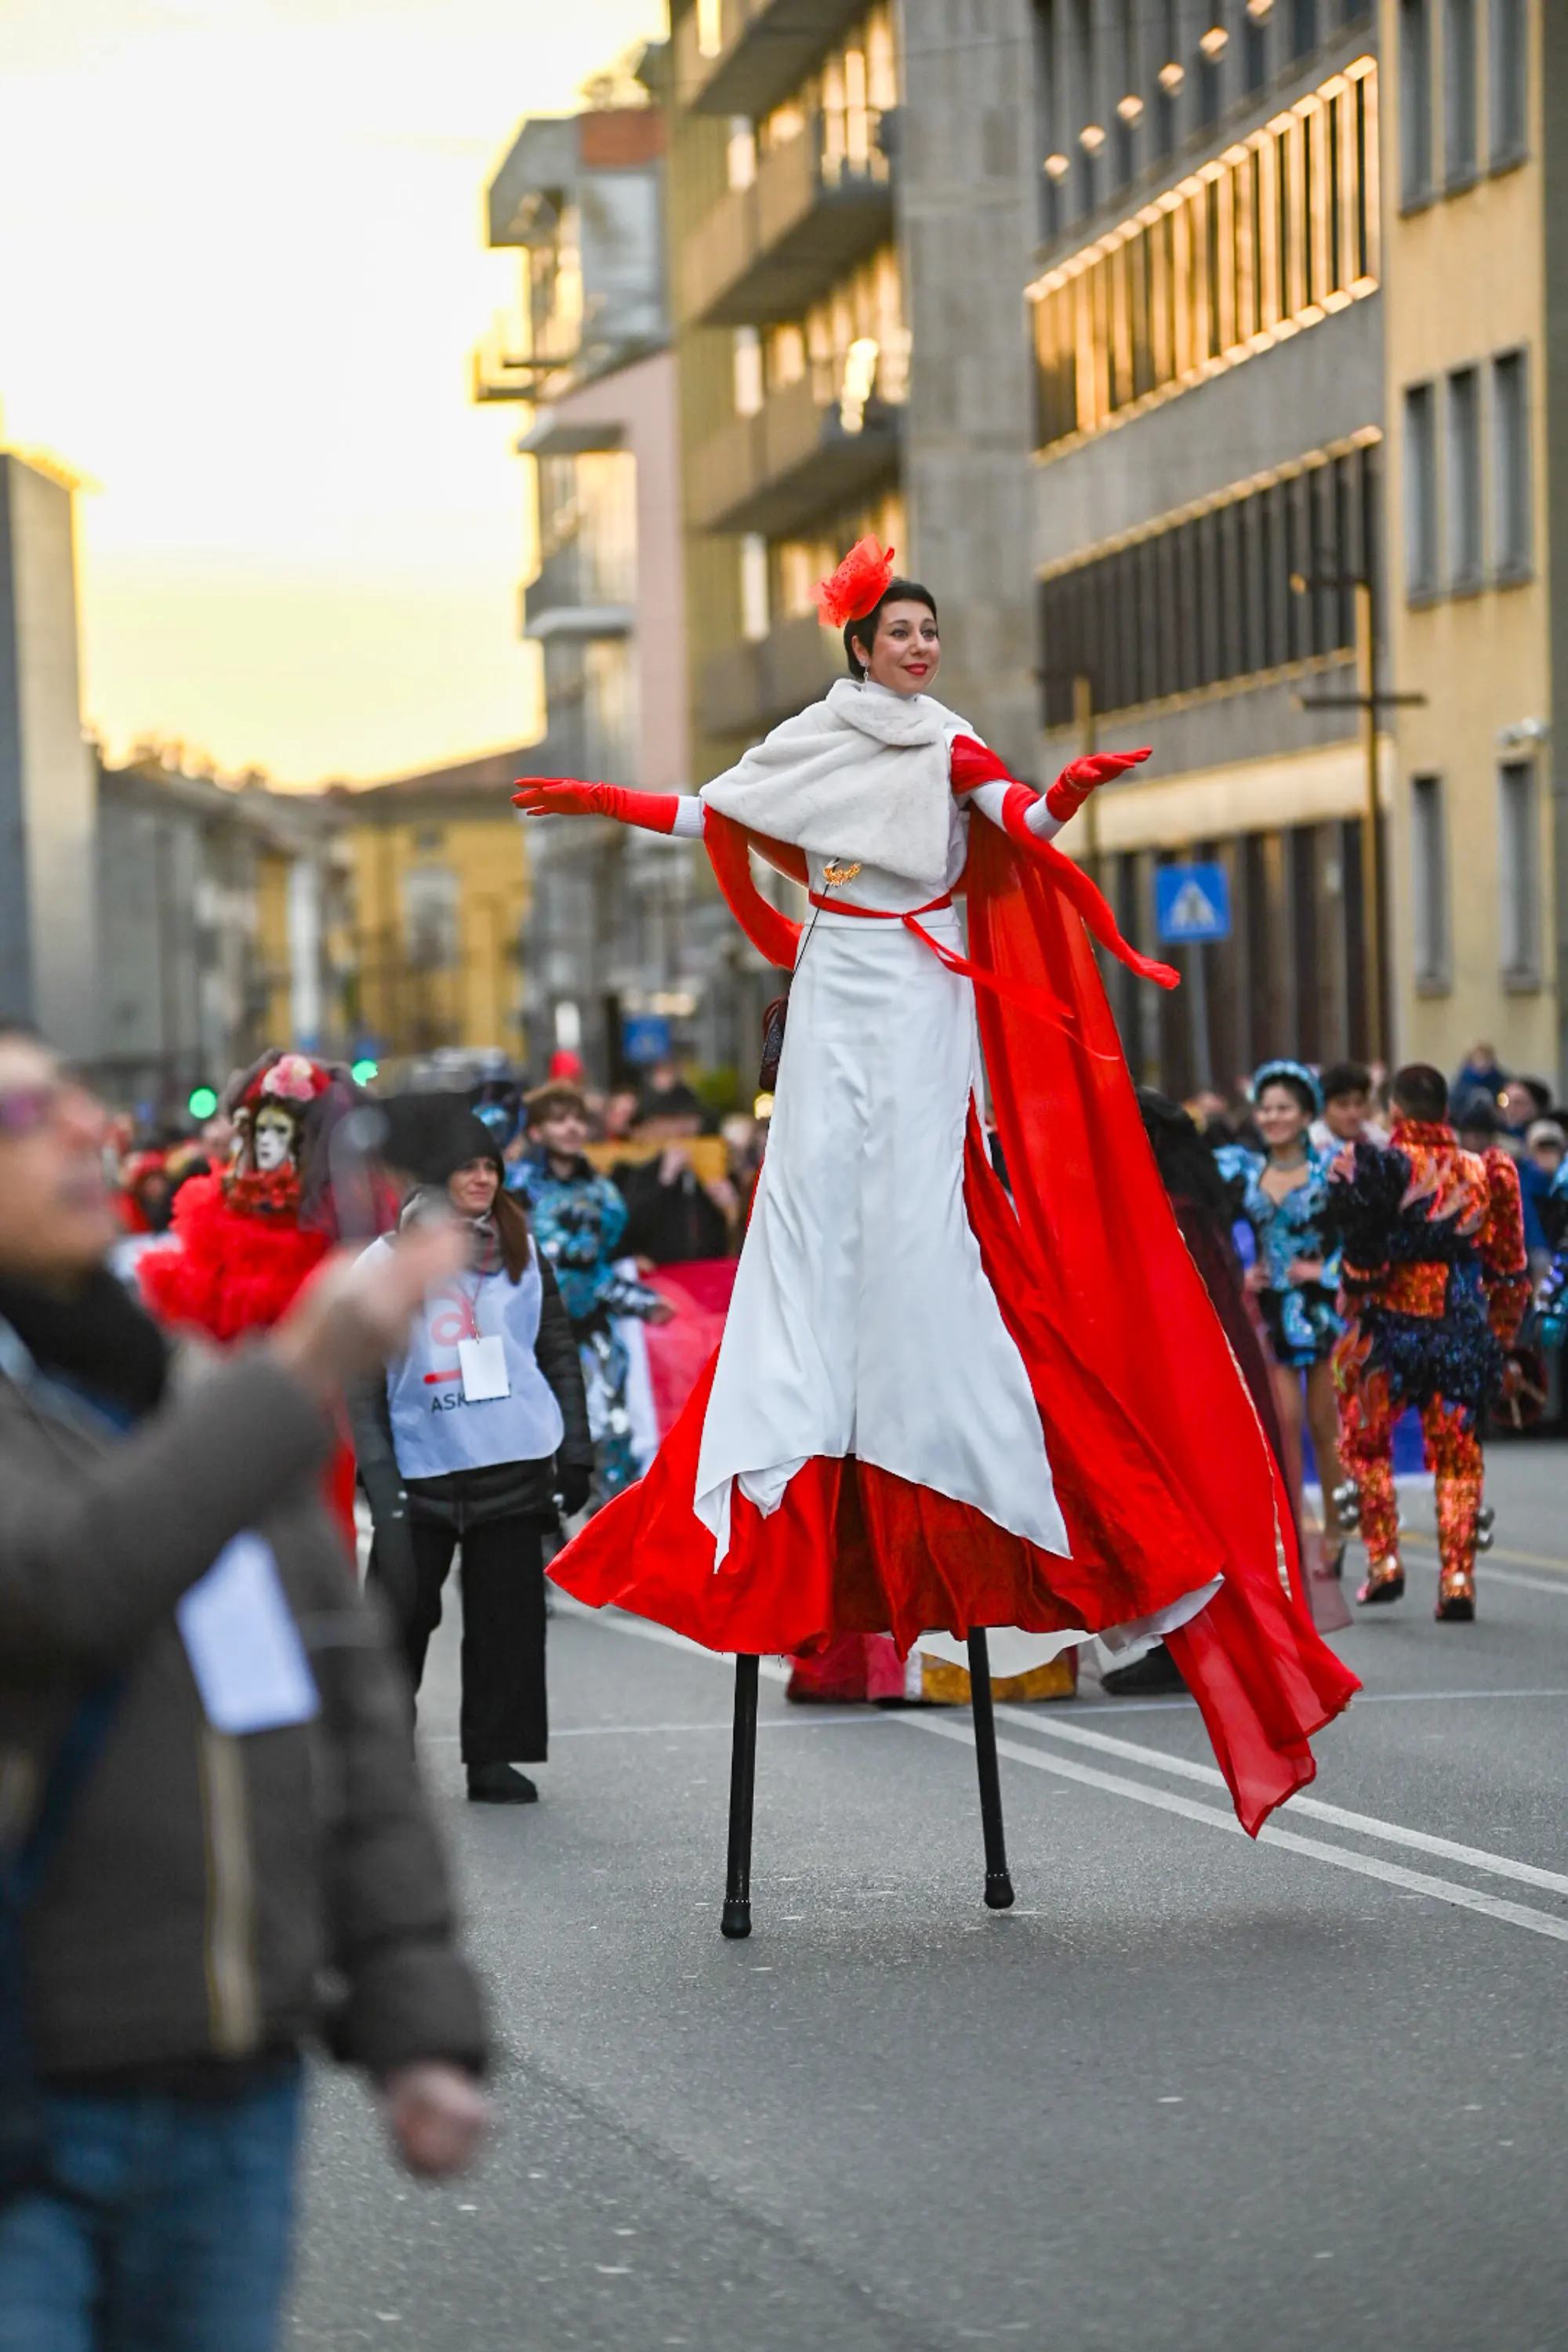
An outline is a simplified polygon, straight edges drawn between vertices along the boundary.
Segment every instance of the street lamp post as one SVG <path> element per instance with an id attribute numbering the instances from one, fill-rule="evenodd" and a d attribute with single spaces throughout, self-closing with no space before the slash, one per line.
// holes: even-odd
<path id="1" fill-rule="evenodd" d="M 1357 693 L 1295 697 L 1301 709 L 1355 709 L 1360 715 L 1364 769 L 1364 813 L 1363 820 L 1362 862 L 1365 1007 L 1368 1058 L 1373 1062 L 1385 1058 L 1382 904 L 1383 892 L 1377 731 L 1379 713 L 1384 709 L 1425 705 L 1426 695 L 1378 690 L 1376 677 L 1376 634 L 1373 583 L 1367 572 L 1310 576 L 1300 572 L 1291 574 L 1290 589 L 1300 595 L 1314 590 L 1352 591 L 1354 604 Z"/>

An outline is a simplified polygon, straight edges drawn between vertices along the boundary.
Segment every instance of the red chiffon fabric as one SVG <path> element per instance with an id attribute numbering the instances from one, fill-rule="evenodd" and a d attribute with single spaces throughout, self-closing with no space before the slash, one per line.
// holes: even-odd
<path id="1" fill-rule="evenodd" d="M 983 1045 L 1016 1205 L 1009 1205 L 973 1123 L 965 1154 L 965 1200 L 986 1273 L 1030 1378 L 1073 1557 L 1047 1554 L 963 1505 L 856 1460 L 809 1462 L 768 1518 L 735 1490 L 725 1559 L 692 1510 L 711 1361 L 644 1480 L 601 1512 L 552 1565 L 552 1574 L 585 1602 L 625 1606 L 715 1649 L 773 1653 L 818 1650 L 843 1634 L 889 1631 L 905 1650 L 925 1631 L 995 1624 L 1039 1632 L 1095 1631 L 1149 1618 L 1218 1576 L 1225 1581 L 1202 1613 L 1168 1638 L 1201 1709 L 1242 1823 L 1251 1832 L 1315 1771 L 1308 1738 L 1343 1707 L 1359 1684 L 1318 1639 L 1291 1590 L 1296 1538 L 1277 1469 L 1215 1313 L 1181 1238 L 1152 1160 L 1089 940 L 1044 870 L 988 825 L 973 827 L 968 871 L 971 955 L 1021 992 L 976 991 Z M 743 832 L 710 817 L 708 835 L 725 896 L 752 937 L 779 961 L 785 922 L 752 885 Z M 1026 1013 L 1023 991 L 1058 996 L 1075 1016 L 1067 1029 Z"/>
<path id="2" fill-rule="evenodd" d="M 1199 1706 L 1243 1825 L 1254 1833 L 1275 1807 L 1315 1776 L 1308 1738 L 1347 1705 L 1360 1683 L 1320 1640 L 1291 1588 L 1297 1545 L 1289 1497 L 1214 1311 L 1179 1234 L 1150 1149 L 1089 941 L 1034 866 L 1023 864 L 992 826 L 973 827 L 968 871 L 971 953 L 1023 981 L 1052 985 L 1077 1006 L 1086 1050 L 1047 1024 L 1025 1022 L 1004 999 L 978 991 L 976 1001 L 993 1098 L 1040 1311 L 1066 1338 L 1079 1367 L 1098 1502 L 1119 1484 L 1130 1434 L 1160 1464 L 1169 1502 L 1225 1580 L 1213 1601 L 1168 1642 Z M 1070 1487 L 1062 1505 L 1077 1546 Z"/>
<path id="3" fill-rule="evenodd" d="M 646 1279 L 677 1311 L 669 1323 L 646 1325 L 645 1337 L 655 1415 L 661 1439 L 668 1433 L 719 1346 L 739 1261 L 713 1258 L 660 1267 Z"/>

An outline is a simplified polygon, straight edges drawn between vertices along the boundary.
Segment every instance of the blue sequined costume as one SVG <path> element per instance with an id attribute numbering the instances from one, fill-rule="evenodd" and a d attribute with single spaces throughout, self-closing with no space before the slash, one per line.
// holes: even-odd
<path id="1" fill-rule="evenodd" d="M 1558 1171 L 1551 1188 L 1539 1211 L 1545 1237 L 1553 1253 L 1552 1263 L 1538 1291 L 1538 1334 L 1544 1346 L 1560 1347 L 1568 1337 L 1568 1160 Z"/>
<path id="2" fill-rule="evenodd" d="M 527 1153 L 508 1171 L 507 1187 L 521 1193 L 527 1203 L 539 1248 L 552 1267 L 578 1345 L 588 1400 L 591 1433 L 595 1440 L 596 1500 L 605 1502 L 638 1477 L 626 1398 L 629 1362 L 626 1344 L 615 1326 L 620 1318 L 647 1318 L 664 1305 L 658 1293 L 616 1270 L 615 1260 L 627 1224 L 627 1208 L 616 1186 L 580 1156 L 565 1177 L 556 1176 L 542 1150 Z"/>
<path id="3" fill-rule="evenodd" d="M 1253 1231 L 1268 1285 L 1258 1297 L 1276 1362 L 1291 1369 L 1303 1369 L 1328 1359 L 1343 1327 L 1334 1307 L 1338 1278 L 1338 1254 L 1323 1225 L 1332 1154 L 1307 1144 L 1308 1179 L 1276 1202 L 1260 1181 L 1269 1164 L 1267 1156 L 1239 1144 L 1222 1145 L 1215 1155 L 1223 1176 L 1239 1182 L 1242 1213 Z M 1305 1284 L 1291 1281 L 1288 1268 L 1298 1259 L 1324 1262 L 1322 1280 Z"/>

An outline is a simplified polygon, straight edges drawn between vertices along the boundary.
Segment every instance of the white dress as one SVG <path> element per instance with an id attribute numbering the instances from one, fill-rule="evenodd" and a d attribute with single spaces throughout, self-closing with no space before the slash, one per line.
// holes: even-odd
<path id="1" fill-rule="evenodd" d="M 964 1129 L 981 1082 L 973 984 L 945 966 L 904 924 L 844 914 L 815 908 L 796 961 L 769 1140 L 704 1422 L 694 1507 L 725 1557 L 734 1485 L 766 1515 L 778 1507 L 790 1478 L 814 1457 L 857 1459 L 974 1508 L 1001 1528 L 1061 1557 L 1070 1553 L 1028 1375 L 986 1276 L 963 1200 Z M 891 913 L 914 912 L 960 878 L 972 816 L 948 792 L 947 857 L 939 889 L 863 862 L 850 882 L 826 892 L 823 854 L 806 853 L 813 892 Z M 1019 1674 L 1087 1637 L 1083 1629 L 1040 1634 L 997 1630 L 991 1640 L 994 1672 Z M 920 917 L 931 936 L 963 952 L 962 919 L 952 907 Z M 932 1634 L 921 1647 L 963 1662 L 963 1645 Z M 944 738 L 967 730 L 963 719 L 942 711 Z"/>

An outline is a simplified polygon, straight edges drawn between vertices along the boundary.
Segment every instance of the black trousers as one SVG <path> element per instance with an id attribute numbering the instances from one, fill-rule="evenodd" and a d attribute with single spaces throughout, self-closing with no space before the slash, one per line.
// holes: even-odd
<path id="1" fill-rule="evenodd" d="M 548 1726 L 545 1667 L 546 1626 L 540 1522 L 532 1517 L 497 1517 L 460 1535 L 462 1608 L 460 1746 L 465 1765 L 541 1762 L 548 1757 Z M 395 1591 L 374 1544 L 366 1574 L 395 1615 L 414 1690 L 420 1687 L 429 1640 L 442 1620 L 442 1590 L 460 1538 L 455 1527 L 413 1517 L 408 1524 L 416 1572 L 412 1599 Z"/>

